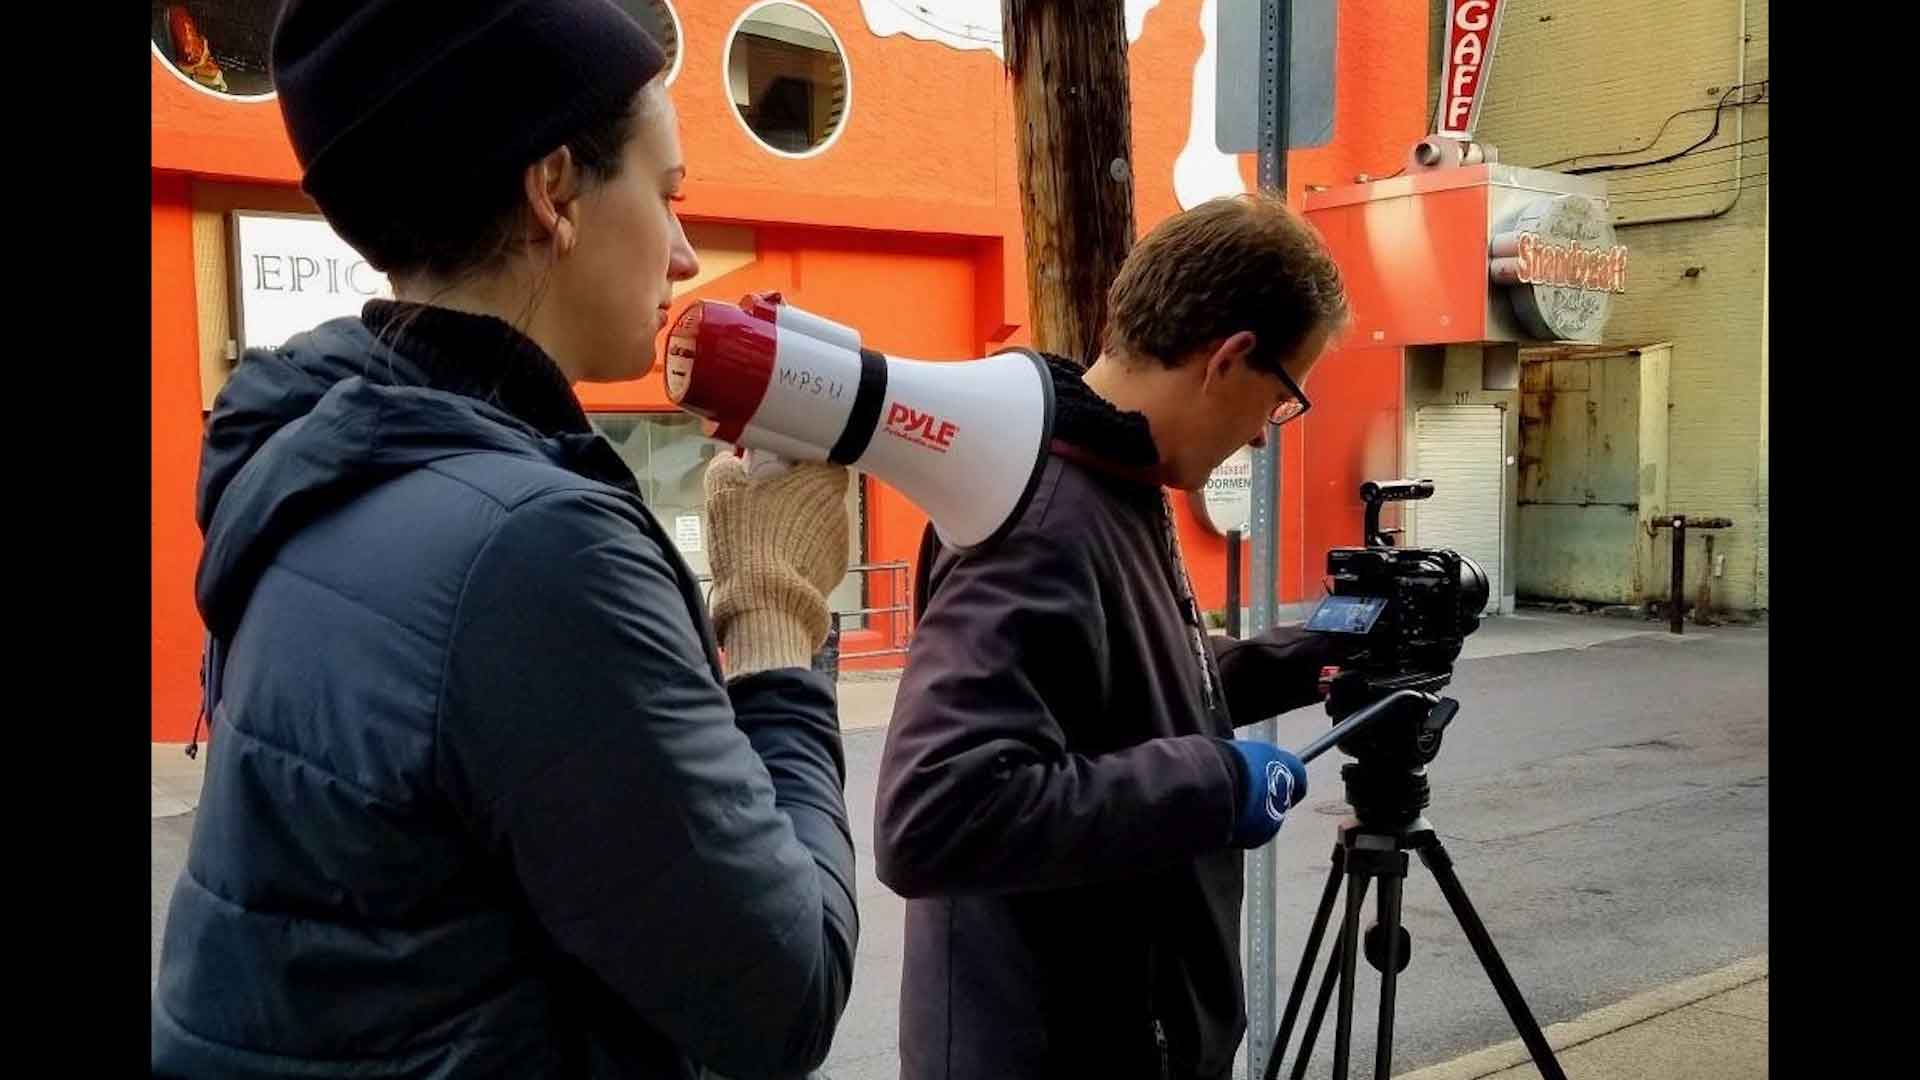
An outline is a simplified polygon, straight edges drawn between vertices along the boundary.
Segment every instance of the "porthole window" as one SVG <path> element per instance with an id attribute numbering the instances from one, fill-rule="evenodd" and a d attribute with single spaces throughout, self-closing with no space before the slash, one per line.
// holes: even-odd
<path id="1" fill-rule="evenodd" d="M 679 73 L 682 53 L 681 40 L 681 29 L 677 13 L 667 0 L 615 0 L 618 4 L 644 28 L 664 50 L 667 61 L 665 81 L 670 84 Z"/>
<path id="2" fill-rule="evenodd" d="M 725 68 L 728 94 L 736 114 L 750 134 L 767 149 L 782 156 L 803 157 L 822 152 L 835 141 L 845 124 L 850 98 L 850 76 L 841 42 L 823 18 L 803 4 L 776 0 L 750 6 L 736 22 L 728 40 Z"/>
<path id="3" fill-rule="evenodd" d="M 195 0 L 189 3 L 152 3 L 151 48 L 162 63 L 193 88 L 220 97 L 247 100 L 269 99 L 273 93 L 269 67 L 271 36 L 279 4 L 273 0 Z"/>

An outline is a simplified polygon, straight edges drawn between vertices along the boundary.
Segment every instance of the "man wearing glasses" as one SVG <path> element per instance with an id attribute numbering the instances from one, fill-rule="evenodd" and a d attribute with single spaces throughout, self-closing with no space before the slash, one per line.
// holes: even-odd
<path id="1" fill-rule="evenodd" d="M 1105 349 L 1088 370 L 1051 357 L 1057 407 L 1054 446 L 1027 511 L 1003 541 L 965 557 L 924 543 L 915 603 L 923 605 L 887 737 L 877 790 L 875 850 L 878 877 L 908 900 L 900 1016 L 902 1080 L 1011 1080 L 1066 1077 L 1228 1078 L 1245 1025 L 1239 946 L 1243 850 L 1269 842 L 1305 789 L 1304 767 L 1284 748 L 1234 737 L 1236 728 L 1316 701 L 1320 667 L 1346 659 L 1340 639 L 1287 628 L 1242 643 L 1207 635 L 1178 547 L 1165 488 L 1196 489 L 1241 445 L 1259 446 L 1310 407 L 1302 386 L 1348 316 L 1342 278 L 1318 236 L 1278 200 L 1257 196 L 1215 200 L 1165 220 L 1132 250 L 1111 287 Z"/>

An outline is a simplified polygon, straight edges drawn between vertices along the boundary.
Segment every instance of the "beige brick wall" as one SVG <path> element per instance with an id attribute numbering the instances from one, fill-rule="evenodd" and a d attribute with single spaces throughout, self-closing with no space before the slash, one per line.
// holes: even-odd
<path id="1" fill-rule="evenodd" d="M 1622 346 L 1672 341 L 1670 511 L 1731 517 L 1736 525 L 1716 539 L 1716 554 L 1725 554 L 1725 575 L 1713 582 L 1716 606 L 1747 610 L 1767 607 L 1766 350 L 1767 106 L 1726 107 L 1709 150 L 1666 165 L 1606 173 L 1623 242 L 1630 248 L 1629 292 L 1617 300 L 1606 343 Z M 1706 136 L 1714 123 L 1712 108 L 1737 82 L 1756 83 L 1768 76 L 1767 0 L 1508 0 L 1476 134 L 1496 147 L 1503 164 L 1560 168 L 1665 156 Z M 1434 51 L 1429 90 L 1437 94 L 1445 0 L 1431 0 Z M 1743 192 L 1724 215 L 1700 220 L 1632 225 L 1636 221 L 1713 212 L 1732 201 L 1737 158 Z M 1744 80 L 1739 73 L 1743 8 L 1745 32 Z M 1749 84 L 1734 95 L 1756 95 L 1762 87 Z"/>
<path id="2" fill-rule="evenodd" d="M 1757 559 L 1755 592 L 1758 606 L 1765 608 L 1768 604 L 1768 586 L 1770 562 L 1765 555 L 1768 546 L 1769 530 L 1769 449 L 1768 390 L 1770 383 L 1769 349 L 1767 340 L 1770 309 L 1770 245 L 1763 244 L 1763 299 L 1761 329 L 1761 410 L 1757 473 L 1757 493 L 1758 513 L 1755 543 L 1761 553 Z M 1770 221 L 1770 192 L 1767 192 L 1765 213 Z M 1763 236 L 1768 234 L 1763 223 Z"/>

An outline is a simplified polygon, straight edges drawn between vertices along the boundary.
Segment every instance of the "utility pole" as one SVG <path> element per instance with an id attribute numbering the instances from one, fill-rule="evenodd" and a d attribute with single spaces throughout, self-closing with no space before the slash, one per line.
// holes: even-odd
<path id="1" fill-rule="evenodd" d="M 1033 347 L 1089 364 L 1099 355 L 1106 318 L 1106 293 L 1134 239 L 1134 225 L 1127 40 L 1123 0 L 1002 0 L 1002 38 L 1013 89 L 1015 133 Z"/>

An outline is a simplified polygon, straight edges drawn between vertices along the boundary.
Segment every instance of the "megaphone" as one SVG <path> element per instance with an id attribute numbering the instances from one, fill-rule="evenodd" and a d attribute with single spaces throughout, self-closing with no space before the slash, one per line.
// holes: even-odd
<path id="1" fill-rule="evenodd" d="M 1031 498 L 1049 447 L 1054 413 L 1053 382 L 1045 361 L 1031 350 L 1011 349 L 972 361 L 933 362 L 892 357 L 863 347 L 858 331 L 788 304 L 777 292 L 749 294 L 736 305 L 697 300 L 680 315 L 669 333 L 665 379 L 669 400 L 706 421 L 707 435 L 748 451 L 750 471 L 767 455 L 793 462 L 832 462 L 868 471 L 896 488 L 928 514 L 943 544 L 965 553 L 991 543 L 1013 527 Z"/>

